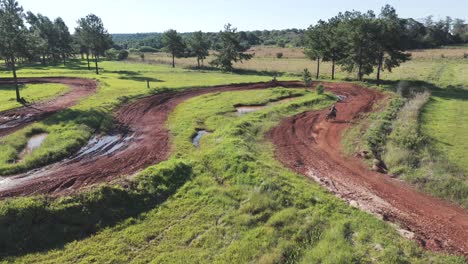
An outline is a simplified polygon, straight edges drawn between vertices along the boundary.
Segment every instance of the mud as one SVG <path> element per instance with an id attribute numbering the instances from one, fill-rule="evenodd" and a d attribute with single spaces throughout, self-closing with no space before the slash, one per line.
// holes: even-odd
<path id="1" fill-rule="evenodd" d="M 352 205 L 368 212 L 378 215 L 383 219 L 397 224 L 405 235 L 417 241 L 424 247 L 431 250 L 460 254 L 468 257 L 468 212 L 450 203 L 419 192 L 412 187 L 383 174 L 372 172 L 359 158 L 346 156 L 342 153 L 340 142 L 343 132 L 362 114 L 372 111 L 372 106 L 385 98 L 379 91 L 364 88 L 351 84 L 325 84 L 327 91 L 344 96 L 340 102 L 336 104 L 338 111 L 337 121 L 324 121 L 328 110 L 307 112 L 285 119 L 275 128 L 268 133 L 268 137 L 276 146 L 276 157 L 287 167 L 317 182 Z"/>
<path id="2" fill-rule="evenodd" d="M 69 91 L 50 100 L 32 103 L 32 104 L 15 109 L 6 111 L 0 113 L 0 137 L 2 137 L 12 133 L 34 122 L 44 119 L 52 114 L 75 105 L 82 99 L 96 92 L 97 85 L 94 80 L 76 78 L 58 77 L 48 77 L 46 78 L 21 78 L 17 81 L 21 84 L 31 84 L 54 83 L 58 83 L 66 85 L 70 87 Z M 12 79 L 0 79 L 0 85 L 11 85 L 14 83 Z"/>
<path id="3" fill-rule="evenodd" d="M 267 82 L 269 83 L 244 84 L 206 88 L 196 88 L 180 92 L 169 92 L 147 97 L 132 103 L 123 106 L 115 112 L 116 121 L 129 131 L 130 138 L 126 136 L 113 137 L 93 140 L 75 156 L 69 159 L 38 170 L 0 180 L 0 198 L 39 194 L 48 194 L 56 196 L 71 194 L 85 187 L 105 182 L 109 182 L 124 175 L 132 175 L 144 168 L 161 162 L 167 159 L 171 153 L 170 134 L 165 126 L 169 113 L 174 110 L 176 106 L 184 101 L 193 97 L 216 92 L 250 90 L 278 87 L 302 88 L 303 84 L 296 82 Z"/>

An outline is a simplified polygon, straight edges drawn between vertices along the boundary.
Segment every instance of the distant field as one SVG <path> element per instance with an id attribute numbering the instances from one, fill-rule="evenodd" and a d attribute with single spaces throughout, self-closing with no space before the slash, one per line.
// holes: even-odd
<path id="1" fill-rule="evenodd" d="M 20 87 L 21 97 L 23 97 L 29 102 L 34 102 L 44 100 L 51 98 L 68 91 L 68 87 L 64 85 L 58 84 L 29 84 L 27 85 L 23 85 Z M 8 110 L 22 106 L 16 102 L 15 90 L 15 86 L 0 86 L 0 111 Z"/>

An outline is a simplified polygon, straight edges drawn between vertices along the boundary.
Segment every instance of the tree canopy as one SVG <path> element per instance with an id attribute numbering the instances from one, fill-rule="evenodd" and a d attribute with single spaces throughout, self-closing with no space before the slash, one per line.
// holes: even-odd
<path id="1" fill-rule="evenodd" d="M 172 55 L 172 67 L 175 67 L 175 58 L 184 56 L 185 48 L 186 50 L 186 45 L 179 33 L 175 30 L 171 29 L 164 33 L 162 40 L 162 42 L 164 46 L 164 50 Z"/>
<path id="2" fill-rule="evenodd" d="M 241 45 L 241 40 L 240 35 L 235 27 L 234 29 L 231 24 L 226 24 L 224 30 L 220 34 L 221 41 L 219 47 L 215 56 L 216 58 L 210 63 L 213 65 L 220 68 L 224 71 L 233 71 L 233 62 L 240 62 L 251 59 L 254 56 L 251 54 L 243 53 L 249 48 Z"/>

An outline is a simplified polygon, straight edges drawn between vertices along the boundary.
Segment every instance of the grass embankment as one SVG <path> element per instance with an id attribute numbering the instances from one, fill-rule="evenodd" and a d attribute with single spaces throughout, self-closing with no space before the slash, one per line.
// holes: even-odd
<path id="1" fill-rule="evenodd" d="M 72 263 L 81 262 L 144 263 L 148 262 L 159 263 L 322 263 L 464 263 L 463 258 L 437 255 L 423 251 L 414 243 L 399 236 L 393 228 L 372 216 L 350 207 L 312 182 L 283 168 L 274 158 L 273 146 L 264 139 L 265 133 L 283 118 L 307 110 L 323 108 L 332 103 L 334 98 L 300 90 L 272 89 L 273 90 L 237 92 L 207 95 L 191 99 L 178 107 L 169 120 L 169 128 L 173 131 L 174 157 L 191 168 L 193 177 L 165 203 L 136 218 L 130 218 L 91 237 L 67 244 L 57 250 L 8 259 L 9 261 L 45 263 L 49 262 Z M 298 92 L 304 94 L 302 98 L 240 117 L 232 114 L 234 104 L 257 104 Z M 214 132 L 202 139 L 201 148 L 197 149 L 190 144 L 194 130 L 204 128 Z M 153 166 L 157 169 L 165 164 Z"/>
<path id="2" fill-rule="evenodd" d="M 18 71 L 18 76 L 23 77 L 64 76 L 96 79 L 100 83 L 96 94 L 82 101 L 77 105 L 52 116 L 41 122 L 36 123 L 1 140 L 0 149 L 0 175 L 6 175 L 20 172 L 57 161 L 72 154 L 85 144 L 94 132 L 103 133 L 113 130 L 112 109 L 123 102 L 142 96 L 156 93 L 170 89 L 183 89 L 193 87 L 204 87 L 223 84 L 265 81 L 272 80 L 269 76 L 227 74 L 216 72 L 193 71 L 182 69 L 173 69 L 167 66 L 159 66 L 142 64 L 115 62 L 103 62 L 99 65 L 103 68 L 100 75 L 95 75 L 92 71 L 88 71 L 84 61 L 74 61 L 66 66 L 48 67 L 25 67 Z M 43 131 L 49 134 L 41 146 L 19 163 L 15 163 L 21 150 L 26 146 L 28 138 L 34 134 Z M 0 72 L 0 77 L 8 77 L 10 72 Z M 146 80 L 151 81 L 151 89 L 147 88 Z M 10 91 L 13 96 L 14 91 Z"/>
<path id="3" fill-rule="evenodd" d="M 20 87 L 21 97 L 25 98 L 29 102 L 36 102 L 46 100 L 55 97 L 68 91 L 69 89 L 67 86 L 59 84 L 28 84 L 26 85 L 21 85 Z M 16 101 L 15 91 L 15 87 L 11 85 L 0 85 L 0 111 L 4 111 L 13 109 L 21 107 L 22 105 Z"/>
<path id="4" fill-rule="evenodd" d="M 399 175 L 406 181 L 413 183 L 421 189 L 440 197 L 450 200 L 459 204 L 465 208 L 468 208 L 468 179 L 464 176 L 463 171 L 450 163 L 444 155 L 440 153 L 438 146 L 440 143 L 431 142 L 431 138 L 426 136 L 421 130 L 420 114 L 424 106 L 431 100 L 429 92 L 415 94 L 413 98 L 409 99 L 399 113 L 394 125 L 385 149 L 384 160 L 389 167 L 391 173 Z M 424 111 L 431 110 L 426 108 Z"/>

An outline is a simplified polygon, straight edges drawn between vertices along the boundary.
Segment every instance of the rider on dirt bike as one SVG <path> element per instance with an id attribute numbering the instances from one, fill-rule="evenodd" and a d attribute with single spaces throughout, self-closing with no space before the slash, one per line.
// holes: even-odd
<path id="1" fill-rule="evenodd" d="M 332 116 L 335 116 L 336 118 L 337 110 L 335 105 L 331 105 L 333 106 L 330 108 L 330 113 L 328 113 Z"/>

